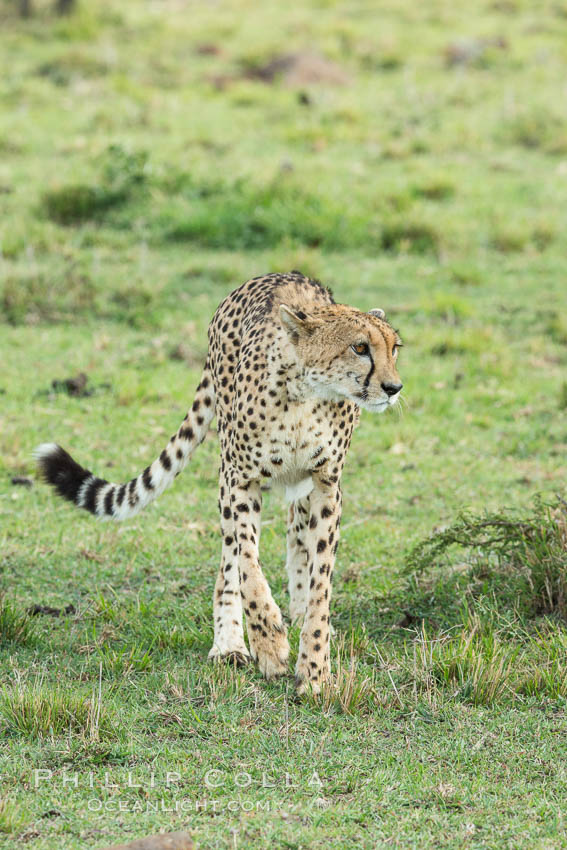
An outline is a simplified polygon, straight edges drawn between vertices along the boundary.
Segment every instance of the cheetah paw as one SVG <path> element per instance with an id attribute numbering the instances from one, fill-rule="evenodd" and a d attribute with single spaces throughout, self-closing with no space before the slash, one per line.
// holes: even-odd
<path id="1" fill-rule="evenodd" d="M 289 646 L 287 638 L 287 629 L 283 624 L 269 630 L 265 638 L 257 632 L 249 633 L 250 650 L 253 658 L 257 661 L 260 671 L 267 680 L 279 677 L 287 673 L 288 669 Z"/>
<path id="2" fill-rule="evenodd" d="M 232 666 L 242 667 L 251 662 L 251 656 L 245 645 L 240 646 L 236 648 L 221 650 L 217 645 L 213 645 L 208 654 L 208 659 L 216 663 L 225 662 Z"/>
<path id="3" fill-rule="evenodd" d="M 295 679 L 296 695 L 303 696 L 307 694 L 311 694 L 315 696 L 320 694 L 323 684 L 331 679 L 330 669 L 328 668 L 313 670 L 308 665 L 297 663 L 295 674 Z"/>

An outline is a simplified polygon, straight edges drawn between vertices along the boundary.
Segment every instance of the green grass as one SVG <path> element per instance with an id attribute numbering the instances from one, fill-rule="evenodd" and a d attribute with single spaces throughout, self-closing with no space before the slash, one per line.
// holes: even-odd
<path id="1" fill-rule="evenodd" d="M 97 702 L 95 694 L 89 699 L 76 693 L 40 683 L 29 686 L 18 685 L 4 691 L 0 700 L 0 716 L 5 734 L 27 738 L 46 737 L 55 738 L 66 734 L 83 736 L 97 742 L 100 736 L 101 716 L 104 724 L 105 718 L 101 703 Z"/>
<path id="2" fill-rule="evenodd" d="M 25 815 L 20 811 L 19 807 L 10 800 L 3 798 L 0 802 L 0 833 L 11 835 L 17 834 L 22 828 L 25 822 Z"/>
<path id="3" fill-rule="evenodd" d="M 508 513 L 480 516 L 461 515 L 449 528 L 436 532 L 419 543 L 409 555 L 406 569 L 410 574 L 409 587 L 404 587 L 400 594 L 406 598 L 406 605 L 413 605 L 422 619 L 428 609 L 445 624 L 453 623 L 463 615 L 456 607 L 463 598 L 478 605 L 481 600 L 487 601 L 498 615 L 507 611 L 526 623 L 543 616 L 551 616 L 563 624 L 567 623 L 567 510 L 563 500 L 555 505 L 543 505 L 538 499 L 533 510 L 525 517 Z M 439 569 L 447 552 L 459 546 L 466 560 L 455 568 Z"/>
<path id="4" fill-rule="evenodd" d="M 79 2 L 77 12 L 60 18 L 45 0 L 25 22 L 15 15 L 16 3 L 0 0 L 2 78 L 0 92 L 0 846 L 79 850 L 187 827 L 200 848 L 559 848 L 564 846 L 567 685 L 564 498 L 567 469 L 567 340 L 565 280 L 567 118 L 564 107 L 566 4 L 433 2 L 251 3 L 247 0 L 208 4 Z M 155 456 L 186 413 L 205 359 L 207 322 L 226 293 L 254 274 L 295 268 L 323 280 L 345 304 L 384 308 L 406 344 L 399 363 L 407 405 L 385 417 L 362 416 L 344 472 L 344 515 L 333 596 L 333 682 L 318 699 L 295 700 L 292 678 L 267 685 L 256 670 L 209 666 L 213 588 L 219 553 L 216 501 L 217 443 L 212 433 L 174 488 L 125 526 L 98 524 L 55 499 L 45 486 L 12 486 L 14 475 L 33 475 L 31 449 L 44 440 L 58 440 L 94 471 L 117 480 L 129 479 Z M 284 498 L 271 491 L 263 499 L 262 558 L 275 597 L 286 612 Z M 344 83 L 259 78 L 258 70 L 280 54 L 298 51 L 319 54 L 339 66 Z M 87 396 L 56 391 L 82 372 L 88 377 Z M 26 614 L 32 605 L 74 610 L 71 615 Z M 508 523 L 500 542 L 487 535 L 493 520 Z M 300 634 L 289 630 L 293 662 Z"/>
<path id="5" fill-rule="evenodd" d="M 24 645 L 33 643 L 35 634 L 33 622 L 28 614 L 20 610 L 5 597 L 0 597 L 0 645 L 5 646 L 9 645 L 13 643 Z"/>
<path id="6" fill-rule="evenodd" d="M 90 219 L 100 219 L 107 211 L 124 204 L 129 200 L 134 200 L 134 189 L 145 181 L 144 169 L 146 158 L 145 153 L 129 154 L 119 146 L 110 146 L 102 159 L 102 166 L 98 184 L 94 185 L 75 183 L 47 190 L 42 197 L 42 204 L 46 217 L 59 224 L 66 225 L 77 224 Z"/>

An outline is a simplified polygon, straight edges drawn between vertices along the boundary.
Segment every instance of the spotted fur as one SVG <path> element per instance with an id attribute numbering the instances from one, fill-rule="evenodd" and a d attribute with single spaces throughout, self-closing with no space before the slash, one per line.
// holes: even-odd
<path id="1" fill-rule="evenodd" d="M 330 607 L 331 585 L 341 517 L 341 474 L 360 407 L 381 413 L 398 400 L 401 387 L 395 361 L 401 341 L 379 309 L 367 313 L 335 303 L 329 290 L 298 273 L 261 276 L 242 285 L 222 301 L 210 324 L 207 362 L 190 411 L 159 457 L 139 475 L 126 484 L 111 484 L 84 469 L 56 444 L 43 444 L 36 453 L 41 474 L 62 496 L 99 517 L 127 519 L 158 497 L 182 470 L 216 414 L 221 452 L 219 495 L 222 553 L 214 594 L 214 643 L 208 657 L 246 662 L 252 656 L 267 679 L 286 673 L 289 650 L 285 625 L 260 566 L 259 549 L 262 478 L 284 485 L 290 499 L 287 550 L 291 619 L 303 622 L 296 671 L 298 692 L 311 688 L 316 693 L 330 674 Z M 246 616 L 248 648 L 244 638 L 242 610 Z"/>

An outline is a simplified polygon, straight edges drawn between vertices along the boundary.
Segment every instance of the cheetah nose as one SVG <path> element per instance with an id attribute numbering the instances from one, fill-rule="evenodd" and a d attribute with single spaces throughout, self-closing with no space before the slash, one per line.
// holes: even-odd
<path id="1" fill-rule="evenodd" d="M 381 387 L 388 396 L 392 396 L 396 394 L 401 391 L 403 385 L 402 383 L 382 382 Z"/>

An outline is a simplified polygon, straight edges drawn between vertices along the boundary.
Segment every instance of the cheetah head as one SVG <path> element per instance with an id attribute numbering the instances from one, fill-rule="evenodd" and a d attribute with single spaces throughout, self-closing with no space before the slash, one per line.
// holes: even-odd
<path id="1" fill-rule="evenodd" d="M 397 356 L 402 343 L 396 330 L 386 321 L 384 311 L 376 309 L 366 313 L 344 305 L 334 304 L 318 308 L 316 313 L 310 314 L 284 305 L 280 305 L 280 318 L 303 370 L 305 382 L 315 395 L 330 400 L 347 399 L 370 411 L 383 412 L 398 401 L 402 385 L 397 369 Z"/>

